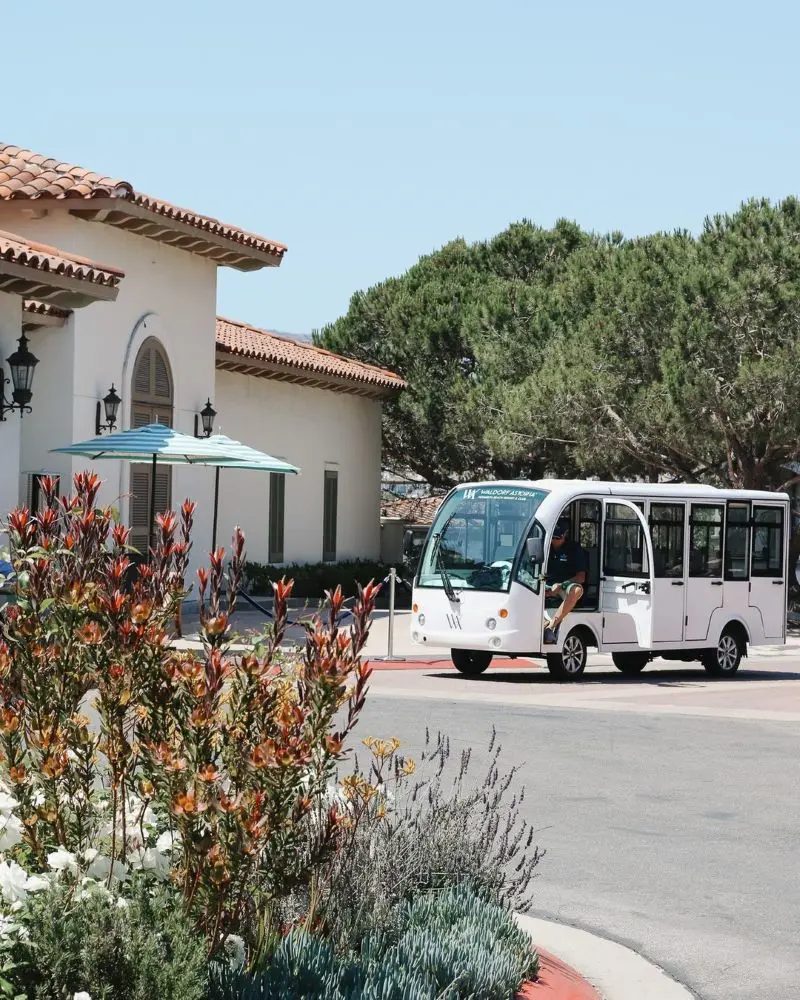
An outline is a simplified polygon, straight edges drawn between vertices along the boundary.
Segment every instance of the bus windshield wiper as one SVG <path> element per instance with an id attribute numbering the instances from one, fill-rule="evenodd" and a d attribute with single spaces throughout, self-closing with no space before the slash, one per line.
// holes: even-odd
<path id="1" fill-rule="evenodd" d="M 460 603 L 460 599 L 453 585 L 441 554 L 441 545 L 442 539 L 449 525 L 455 516 L 455 511 L 446 521 L 442 528 L 436 535 L 434 539 L 435 556 L 435 565 L 438 569 L 445 593 L 449 600 L 454 603 Z"/>

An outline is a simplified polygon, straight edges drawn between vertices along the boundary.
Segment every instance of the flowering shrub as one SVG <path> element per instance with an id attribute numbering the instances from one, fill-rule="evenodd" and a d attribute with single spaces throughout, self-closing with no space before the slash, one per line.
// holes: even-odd
<path id="1" fill-rule="evenodd" d="M 0 892 L 12 906 L 49 872 L 69 880 L 76 892 L 113 891 L 123 896 L 140 878 L 169 885 L 202 935 L 212 956 L 238 938 L 250 949 L 258 937 L 259 914 L 275 899 L 308 880 L 314 863 L 332 851 L 348 821 L 347 810 L 332 801 L 307 837 L 314 804 L 320 802 L 362 708 L 370 669 L 358 659 L 367 637 L 376 587 L 361 587 L 348 634 L 335 625 L 343 602 L 341 590 L 329 595 L 330 615 L 309 625 L 303 661 L 283 665 L 278 656 L 292 583 L 275 583 L 275 625 L 259 652 L 232 659 L 225 648 L 244 564 L 244 537 L 237 528 L 227 566 L 222 548 L 210 555 L 210 569 L 198 572 L 203 654 L 175 651 L 167 638 L 183 596 L 194 508 L 187 500 L 179 514 L 160 514 L 151 558 L 133 574 L 127 529 L 96 503 L 100 480 L 88 473 L 75 476 L 73 495 L 57 498 L 53 480 L 42 480 L 45 507 L 39 515 L 20 509 L 9 515 L 10 558 L 16 575 L 16 601 L 4 608 L 0 646 L 0 769 L 8 790 L 0 798 Z"/>

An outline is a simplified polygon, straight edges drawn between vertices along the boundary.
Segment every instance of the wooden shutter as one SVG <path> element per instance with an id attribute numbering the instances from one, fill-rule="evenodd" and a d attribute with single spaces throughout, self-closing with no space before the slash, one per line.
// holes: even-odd
<path id="1" fill-rule="evenodd" d="M 160 351 L 153 350 L 153 362 L 154 362 L 152 375 L 153 381 L 153 389 L 152 393 L 155 397 L 167 400 L 171 400 L 172 393 L 171 388 L 171 381 L 164 357 Z"/>
<path id="2" fill-rule="evenodd" d="M 138 428 L 144 426 L 152 422 L 151 409 L 148 407 L 134 405 L 132 408 L 132 428 Z"/>
<path id="3" fill-rule="evenodd" d="M 165 401 L 171 404 L 172 400 L 172 381 L 167 360 L 162 348 L 153 339 L 144 343 L 137 356 L 132 384 L 132 395 L 138 402 L 148 402 L 154 404 Z"/>
<path id="4" fill-rule="evenodd" d="M 337 525 L 338 505 L 338 472 L 326 470 L 324 474 L 323 523 L 323 561 L 332 562 L 336 560 Z"/>
<path id="5" fill-rule="evenodd" d="M 150 467 L 139 463 L 130 465 L 130 526 L 131 530 L 130 543 L 143 555 L 147 555 L 149 533 L 148 529 L 149 507 Z"/>
<path id="6" fill-rule="evenodd" d="M 151 396 L 151 376 L 152 360 L 154 349 L 149 346 L 144 346 L 138 355 L 133 382 L 133 390 L 136 395 L 145 396 Z"/>
<path id="7" fill-rule="evenodd" d="M 284 562 L 284 526 L 285 496 L 285 475 L 277 473 L 271 473 L 269 487 L 269 522 L 268 561 L 273 564 Z"/>

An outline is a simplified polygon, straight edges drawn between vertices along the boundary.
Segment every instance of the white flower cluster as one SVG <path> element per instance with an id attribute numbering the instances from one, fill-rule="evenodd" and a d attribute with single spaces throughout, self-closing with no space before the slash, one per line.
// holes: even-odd
<path id="1" fill-rule="evenodd" d="M 7 788 L 3 787 L 0 790 L 0 852 L 8 851 L 22 841 L 23 825 L 19 817 L 14 814 L 14 810 L 18 804 L 16 799 L 10 794 Z"/>
<path id="2" fill-rule="evenodd" d="M 151 808 L 132 796 L 126 804 L 126 821 L 128 856 L 128 864 L 115 860 L 95 848 L 87 849 L 79 856 L 61 847 L 47 855 L 48 873 L 30 875 L 15 861 L 8 861 L 2 854 L 21 843 L 24 827 L 14 810 L 18 805 L 9 788 L 0 781 L 0 939 L 20 930 L 9 915 L 20 911 L 30 893 L 48 890 L 61 876 L 68 876 L 78 881 L 77 899 L 98 893 L 121 906 L 128 905 L 119 892 L 132 872 L 146 872 L 163 882 L 168 878 L 171 865 L 170 856 L 179 843 L 178 837 L 169 830 L 157 835 L 157 818 Z M 100 831 L 99 843 L 104 847 L 110 846 L 114 826 L 109 821 Z M 122 828 L 122 814 L 120 810 L 116 832 Z"/>

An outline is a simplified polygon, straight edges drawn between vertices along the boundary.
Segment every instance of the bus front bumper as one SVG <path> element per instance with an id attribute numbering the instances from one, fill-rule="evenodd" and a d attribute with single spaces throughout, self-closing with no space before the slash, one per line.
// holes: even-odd
<path id="1" fill-rule="evenodd" d="M 529 636 L 524 640 L 519 630 L 506 629 L 494 631 L 468 632 L 459 630 L 435 631 L 420 626 L 416 623 L 412 623 L 410 638 L 413 644 L 424 647 L 477 650 L 490 652 L 495 655 L 512 655 L 531 654 L 540 651 L 531 648 L 531 641 Z"/>

